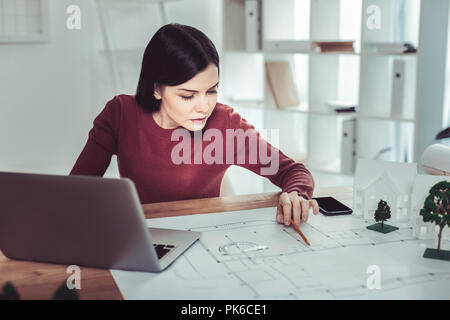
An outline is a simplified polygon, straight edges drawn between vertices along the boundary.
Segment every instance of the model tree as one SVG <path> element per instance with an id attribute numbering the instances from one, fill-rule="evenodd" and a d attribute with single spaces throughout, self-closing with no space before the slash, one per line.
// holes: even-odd
<path id="1" fill-rule="evenodd" d="M 424 222 L 433 222 L 439 227 L 437 255 L 439 256 L 441 252 L 440 248 L 441 242 L 442 232 L 445 226 L 446 225 L 450 227 L 450 182 L 446 181 L 441 181 L 436 184 L 431 188 L 427 197 L 424 202 L 424 207 L 420 210 L 420 214 L 422 217 Z M 450 255 L 450 251 L 446 251 L 447 255 Z"/>
<path id="2" fill-rule="evenodd" d="M 366 227 L 368 229 L 378 232 L 386 234 L 399 229 L 397 227 L 391 225 L 385 224 L 384 223 L 387 219 L 391 218 L 391 211 L 389 206 L 387 202 L 381 199 L 378 203 L 377 208 L 375 211 L 374 218 L 377 223 L 374 224 Z M 381 221 L 381 223 L 378 222 Z"/>
<path id="3" fill-rule="evenodd" d="M 390 218 L 391 218 L 391 214 L 390 208 L 387 203 L 386 201 L 380 200 L 378 204 L 378 207 L 375 213 L 374 217 L 376 222 L 382 221 L 381 222 L 381 228 L 384 229 L 384 221 L 385 221 Z"/>

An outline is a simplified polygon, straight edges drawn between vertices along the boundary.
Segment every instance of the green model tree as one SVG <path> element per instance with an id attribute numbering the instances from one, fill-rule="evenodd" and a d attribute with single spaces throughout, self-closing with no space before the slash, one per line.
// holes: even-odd
<path id="1" fill-rule="evenodd" d="M 424 207 L 420 210 L 420 214 L 423 218 L 423 222 L 433 222 L 440 227 L 438 238 L 438 247 L 437 252 L 439 256 L 440 252 L 440 248 L 442 231 L 446 224 L 450 227 L 450 182 L 446 181 L 441 181 L 436 184 L 431 188 L 427 197 L 424 202 Z"/>
<path id="2" fill-rule="evenodd" d="M 384 223 L 387 219 L 391 218 L 391 211 L 389 206 L 386 201 L 382 200 L 381 199 L 378 203 L 377 208 L 374 214 L 374 218 L 377 223 L 374 224 L 366 227 L 367 229 L 382 233 L 384 234 L 392 232 L 398 230 L 399 228 L 391 225 L 385 224 Z M 381 223 L 378 222 L 381 221 Z"/>
<path id="3" fill-rule="evenodd" d="M 383 230 L 384 226 L 384 221 L 385 221 L 390 218 L 391 218 L 391 214 L 390 208 L 387 203 L 386 201 L 380 200 L 378 204 L 377 210 L 375 212 L 374 217 L 376 222 L 382 221 L 381 222 L 381 227 Z"/>

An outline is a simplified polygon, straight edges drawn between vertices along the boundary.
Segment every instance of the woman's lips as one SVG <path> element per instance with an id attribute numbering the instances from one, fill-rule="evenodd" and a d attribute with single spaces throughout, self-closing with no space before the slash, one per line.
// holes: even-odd
<path id="1" fill-rule="evenodd" d="M 192 119 L 190 120 L 195 124 L 201 124 L 206 120 L 206 116 L 202 118 Z"/>

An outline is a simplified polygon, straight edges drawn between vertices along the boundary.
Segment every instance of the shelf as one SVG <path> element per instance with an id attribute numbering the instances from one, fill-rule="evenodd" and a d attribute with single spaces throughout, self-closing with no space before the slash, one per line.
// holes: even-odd
<path id="1" fill-rule="evenodd" d="M 306 102 L 304 105 L 298 106 L 289 107 L 281 108 L 271 108 L 268 110 L 276 110 L 286 112 L 296 112 L 305 114 L 309 114 L 323 116 L 330 116 L 356 118 L 360 119 L 373 120 L 389 121 L 406 122 L 410 122 L 414 123 L 416 119 L 397 117 L 378 116 L 372 115 L 362 115 L 357 112 L 352 112 L 344 113 L 346 112 L 341 113 L 333 112 L 309 110 L 308 111 Z"/>
<path id="2" fill-rule="evenodd" d="M 351 51 L 337 51 L 323 52 L 316 50 L 319 48 L 314 46 L 314 40 L 266 40 L 262 52 L 269 54 L 300 54 L 323 55 L 359 55 L 359 52 Z"/>
<path id="3" fill-rule="evenodd" d="M 296 50 L 267 50 L 267 49 L 262 51 L 263 53 L 270 54 L 295 54 L 316 55 L 351 55 L 360 56 L 360 52 L 348 52 L 344 51 L 322 52 L 312 51 Z"/>
<path id="4" fill-rule="evenodd" d="M 290 55 L 297 54 L 317 56 L 354 56 L 358 57 L 364 54 L 357 52 L 319 52 L 313 51 L 291 50 L 260 50 L 256 51 L 238 50 L 224 50 L 224 54 L 252 54 L 281 55 Z M 408 54 L 387 54 L 369 53 L 365 53 L 364 56 L 403 56 L 407 57 L 412 56 L 416 56 L 416 53 Z"/>
<path id="5" fill-rule="evenodd" d="M 419 37 L 422 26 L 421 14 L 424 0 L 407 0 L 398 8 L 393 3 L 401 4 L 402 0 L 391 1 L 381 0 L 374 1 L 383 11 L 383 28 L 375 30 L 366 26 L 367 8 L 373 1 L 367 0 L 358 1 L 294 0 L 281 1 L 273 0 L 261 0 L 263 6 L 260 29 L 260 51 L 245 51 L 245 23 L 245 8 L 240 1 L 226 0 L 230 4 L 240 4 L 240 12 L 230 12 L 227 22 L 237 20 L 232 26 L 238 31 L 227 35 L 240 33 L 239 44 L 236 48 L 244 51 L 224 51 L 262 54 L 254 59 L 261 63 L 262 72 L 249 72 L 252 79 L 263 79 L 262 102 L 235 101 L 240 106 L 262 110 L 264 125 L 271 128 L 278 128 L 286 138 L 282 141 L 293 140 L 292 144 L 284 143 L 284 151 L 300 149 L 309 155 L 308 169 L 328 174 L 341 174 L 341 163 L 342 151 L 339 146 L 343 138 L 340 134 L 344 126 L 349 127 L 345 120 L 354 120 L 356 140 L 355 150 L 358 156 L 373 157 L 372 152 L 389 145 L 393 148 L 391 158 L 403 161 L 406 149 L 408 159 L 414 159 L 411 152 L 415 147 L 417 108 L 418 71 L 422 66 L 420 62 L 429 48 Z M 289 63 L 298 99 L 293 102 L 296 106 L 277 108 L 274 94 L 267 80 L 266 61 L 281 61 Z M 397 105 L 393 99 L 391 92 L 397 92 L 395 72 L 404 71 L 402 113 L 391 116 L 391 105 Z M 315 42 L 330 42 L 334 41 L 353 41 L 353 51 L 320 52 Z M 336 112 L 326 103 L 334 100 L 354 102 L 358 107 L 356 112 Z M 412 43 L 417 52 L 402 54 L 402 42 Z M 235 86 L 234 72 L 230 79 L 235 88 L 241 89 L 251 85 L 247 78 L 242 85 Z M 235 63 L 230 69 L 242 72 Z M 254 94 L 248 98 L 260 99 L 261 95 Z M 429 15 L 430 22 L 434 22 L 434 17 Z M 241 55 L 236 60 L 245 60 Z M 325 49 L 339 47 L 321 47 Z M 350 49 L 349 45 L 341 49 Z"/>
<path id="6" fill-rule="evenodd" d="M 360 53 L 358 52 L 317 52 L 313 51 L 309 54 L 314 55 L 345 55 L 349 55 L 360 56 Z"/>
<path id="7" fill-rule="evenodd" d="M 262 50 L 263 53 L 272 54 L 298 54 L 319 55 L 354 55 L 359 56 L 360 54 L 359 52 L 349 51 L 337 51 L 323 52 L 312 50 L 305 50 L 285 49 L 266 49 Z"/>
<path id="8" fill-rule="evenodd" d="M 275 50 L 265 49 L 261 52 L 268 54 L 311 54 L 311 51 L 303 50 L 289 50 L 285 49 L 281 50 Z"/>
<path id="9" fill-rule="evenodd" d="M 361 55 L 366 57 L 375 56 L 386 56 L 405 57 L 417 57 L 418 53 L 419 52 L 409 53 L 389 53 L 371 52 L 364 52 L 359 55 Z"/>
<path id="10" fill-rule="evenodd" d="M 307 54 L 311 52 L 312 48 L 312 42 L 308 40 L 265 40 L 263 46 L 263 51 L 267 53 L 300 53 Z"/>
<path id="11" fill-rule="evenodd" d="M 404 47 L 407 42 L 363 42 L 361 50 L 365 56 L 375 55 L 376 56 L 416 56 L 420 49 L 416 46 L 412 46 L 417 52 L 397 52 L 399 48 L 403 51 L 408 47 Z M 398 49 L 394 51 L 393 48 Z"/>
<path id="12" fill-rule="evenodd" d="M 404 122 L 409 122 L 414 123 L 415 121 L 414 119 L 397 117 L 378 116 L 374 115 L 363 115 L 359 114 L 357 117 L 358 119 L 373 120 L 389 121 Z"/>
<path id="13" fill-rule="evenodd" d="M 323 116 L 344 117 L 356 117 L 357 112 L 345 113 L 340 113 L 329 111 L 310 110 L 307 103 L 304 103 L 299 106 L 288 107 L 280 108 L 270 108 L 270 110 L 277 110 L 287 112 L 296 112 L 306 114 L 318 115 Z"/>

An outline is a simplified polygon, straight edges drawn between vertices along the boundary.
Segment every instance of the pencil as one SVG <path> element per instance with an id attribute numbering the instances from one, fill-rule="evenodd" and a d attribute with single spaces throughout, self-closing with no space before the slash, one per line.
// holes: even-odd
<path id="1" fill-rule="evenodd" d="M 310 244 L 306 237 L 304 235 L 301 231 L 300 229 L 295 223 L 293 219 L 291 219 L 291 223 L 294 228 L 299 234 L 308 246 L 310 246 Z"/>

